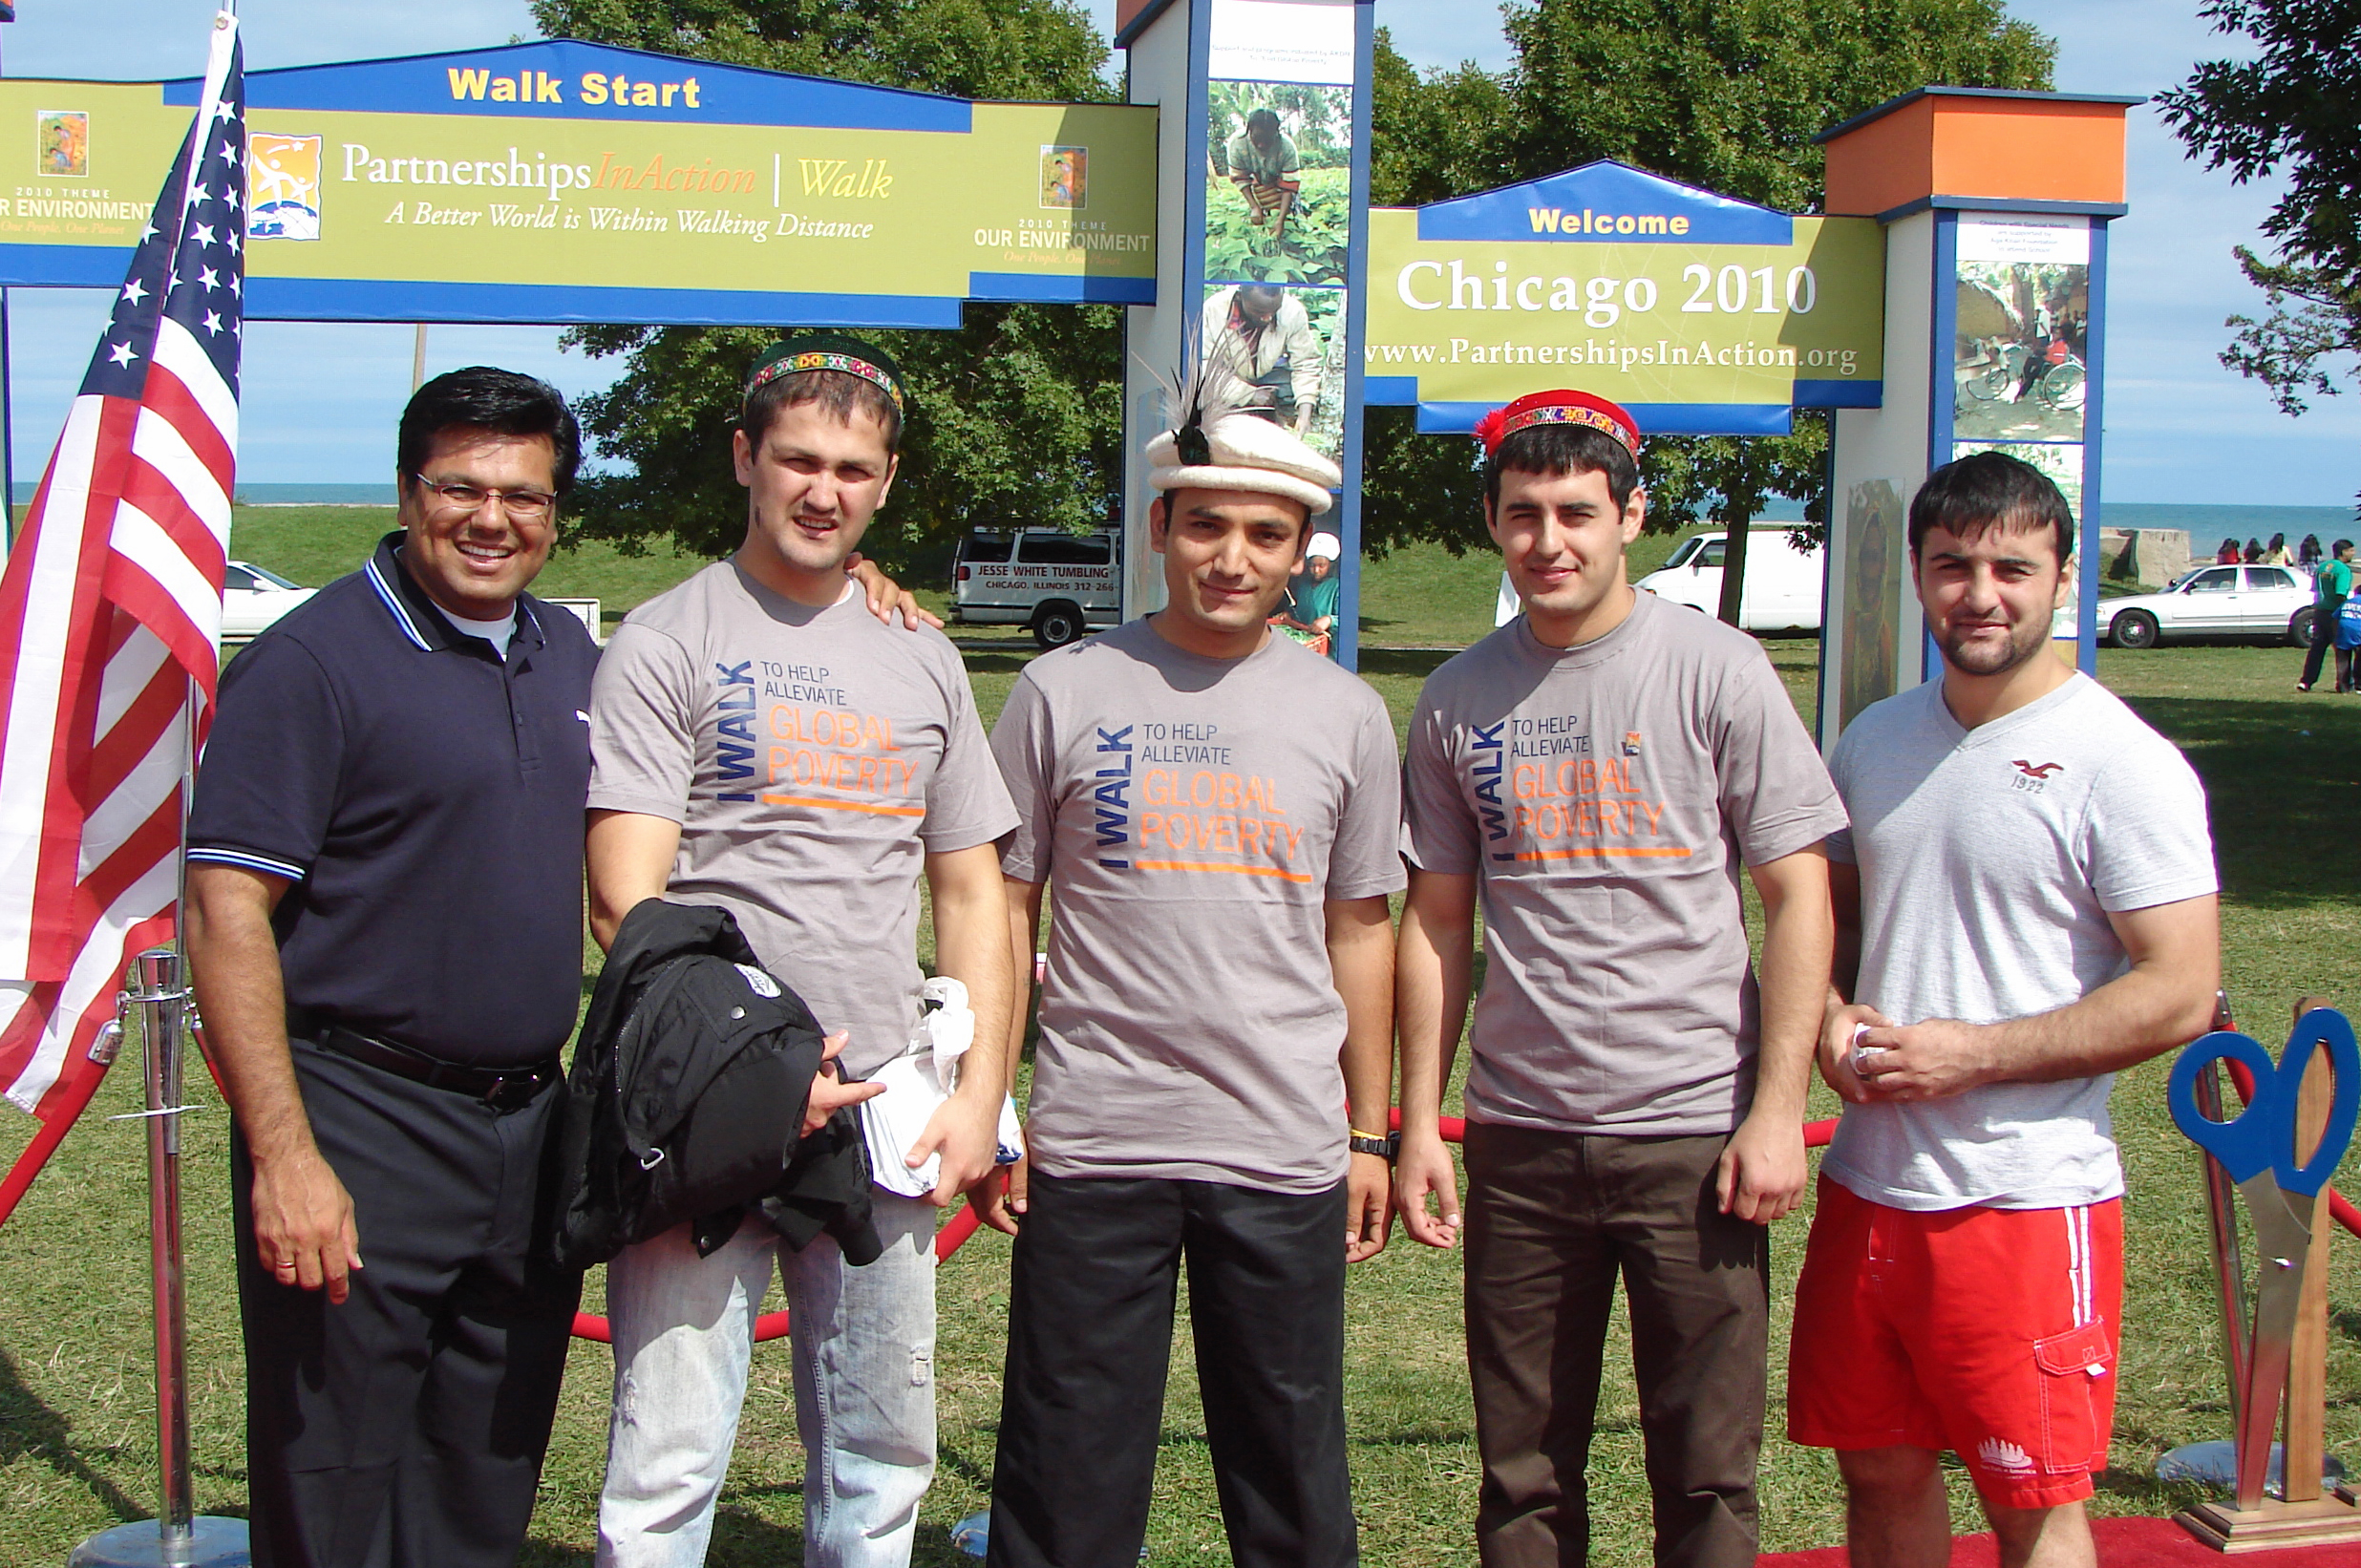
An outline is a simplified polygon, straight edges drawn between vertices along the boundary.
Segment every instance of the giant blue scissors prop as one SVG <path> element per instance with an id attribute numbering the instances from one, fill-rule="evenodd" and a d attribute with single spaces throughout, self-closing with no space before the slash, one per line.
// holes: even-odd
<path id="1" fill-rule="evenodd" d="M 2350 1023 L 2339 1012 L 2323 1007 L 2303 1015 L 2276 1065 L 2259 1043 L 2244 1034 L 2216 1030 L 2184 1049 L 2169 1076 L 2168 1104 L 2177 1126 L 2223 1167 L 2245 1201 L 2256 1238 L 2258 1278 L 2243 1391 L 2236 1416 L 2237 1507 L 2250 1511 L 2262 1506 L 2269 1453 L 2278 1422 L 2319 1197 L 2349 1147 L 2361 1108 L 2361 1056 Z M 2327 1049 L 2333 1075 L 2333 1094 L 2325 1130 L 2310 1158 L 2297 1162 L 2298 1108 L 2303 1079 L 2316 1051 Z M 2200 1076 L 2223 1060 L 2244 1063 L 2254 1074 L 2255 1096 L 2237 1117 L 2220 1121 L 2205 1113 L 2220 1096 L 2201 1093 Z"/>

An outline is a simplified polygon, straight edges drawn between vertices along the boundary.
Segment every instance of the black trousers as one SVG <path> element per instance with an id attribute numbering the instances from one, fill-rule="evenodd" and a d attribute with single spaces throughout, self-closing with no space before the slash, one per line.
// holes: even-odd
<path id="1" fill-rule="evenodd" d="M 420 1085 L 297 1040 L 291 1049 L 314 1139 L 353 1200 L 361 1259 L 345 1303 L 276 1281 L 258 1263 L 251 1218 L 252 1164 L 243 1136 L 232 1139 L 233 1197 L 248 1391 L 248 1459 L 253 1556 L 258 1568 L 509 1568 L 523 1543 L 555 1409 L 582 1275 L 541 1261 L 537 1242 L 548 1132 L 564 1093 L 561 1080 L 517 1110 L 499 1112 L 463 1093 Z"/>
<path id="2" fill-rule="evenodd" d="M 2321 605 L 2316 609 L 2300 684 L 2308 689 L 2316 684 L 2333 642 L 2340 603 L 2334 605 Z M 2337 649 L 2335 653 L 2336 690 L 2341 692 L 2352 689 L 2352 650 Z"/>
<path id="3" fill-rule="evenodd" d="M 1114 1568 L 1138 1560 L 1149 1512 L 1180 1269 L 1186 1259 L 1195 1350 L 1217 1488 L 1233 1562 L 1240 1568 L 1348 1568 L 1358 1561 L 1342 1408 L 1345 1197 L 1343 1185 L 1316 1195 L 1290 1195 L 1200 1181 L 1061 1178 L 1036 1174 L 1013 1255 L 1010 1331 L 989 1534 L 989 1568 Z"/>
<path id="4" fill-rule="evenodd" d="M 1654 1514 L 1654 1559 L 1661 1568 L 1752 1568 L 1756 1557 L 1756 1474 L 1765 1403 L 1768 1303 L 1766 1229 L 1718 1212 L 1713 1175 L 1728 1136 L 1632 1137 L 1565 1134 L 1470 1122 L 1464 1145 L 1468 1181 L 1465 1287 L 1467 1345 L 1483 1473 L 1476 1529 L 1483 1568 L 1577 1568 L 1587 1561 L 1590 1518 L 1585 1477 L 1613 1294 L 1619 1275 L 1627 1293 L 1647 1470 Z"/>

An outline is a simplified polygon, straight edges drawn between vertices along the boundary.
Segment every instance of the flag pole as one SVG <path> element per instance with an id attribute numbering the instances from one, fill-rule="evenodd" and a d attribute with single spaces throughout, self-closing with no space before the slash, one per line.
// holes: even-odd
<path id="1" fill-rule="evenodd" d="M 119 1010 L 140 1010 L 146 1110 L 137 1115 L 146 1123 L 150 1189 L 150 1230 L 160 1486 L 159 1513 L 155 1521 L 122 1525 L 84 1539 L 69 1559 L 69 1568 L 242 1568 L 252 1561 L 247 1521 L 195 1514 L 187 1399 L 185 1298 L 180 1174 L 184 1082 L 184 1049 L 194 1010 L 184 953 L 187 824 L 203 694 L 194 676 L 186 683 L 181 723 L 182 757 L 178 799 L 180 822 L 172 945 L 147 948 L 132 962 L 129 989 L 117 1000 Z M 204 85 L 192 127 L 189 181 L 199 180 L 207 129 L 221 98 L 236 38 L 235 0 L 221 0 Z M 189 197 L 185 194 L 176 224 L 187 222 Z M 243 159 L 231 178 L 244 180 Z M 243 224 L 244 203 L 232 209 Z"/>

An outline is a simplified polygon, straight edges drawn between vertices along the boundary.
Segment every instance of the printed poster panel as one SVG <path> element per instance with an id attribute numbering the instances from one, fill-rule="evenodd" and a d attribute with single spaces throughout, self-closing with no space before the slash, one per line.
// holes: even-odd
<path id="1" fill-rule="evenodd" d="M 1980 451 L 1999 451 L 2032 465 L 2054 482 L 2064 496 L 2078 536 L 2083 516 L 2084 446 L 2079 443 L 2053 443 L 1955 440 L 1951 456 L 1954 460 Z M 2079 627 L 2080 598 L 2075 588 L 2080 562 L 2078 555 L 2068 563 L 2067 579 L 2069 589 L 2067 603 L 2053 613 L 2051 636 L 2070 664 L 2075 661 Z"/>
<path id="2" fill-rule="evenodd" d="M 1840 629 L 1840 731 L 1867 707 L 1898 691 L 1897 647 L 1900 634 L 1904 564 L 1907 554 L 1906 515 L 1900 496 L 1891 480 L 1876 479 L 1851 485 L 1845 499 L 1845 614 Z"/>
<path id="3" fill-rule="evenodd" d="M 1355 15 L 1351 0 L 1212 0 L 1206 106 L 1204 296 L 1199 329 L 1200 350 L 1251 387 L 1255 413 L 1295 433 L 1327 456 L 1340 460 L 1343 446 L 1348 267 L 1354 238 L 1351 189 Z M 1273 623 L 1279 630 L 1333 658 L 1338 651 L 1342 574 L 1332 513 L 1321 523 Z"/>
<path id="4" fill-rule="evenodd" d="M 1214 81 L 1209 84 L 1206 282 L 1265 282 L 1329 286 L 1345 285 L 1351 232 L 1351 88 L 1290 83 Z"/>
<path id="5" fill-rule="evenodd" d="M 1154 287 L 1157 111 L 1138 106 L 975 103 L 562 42 L 418 58 L 249 74 L 249 314 L 408 320 L 416 286 L 465 286 L 448 320 L 770 320 L 745 302 L 765 295 L 894 297 L 947 302 L 947 327 L 962 298 L 1151 301 Z M 33 130 L 32 171 L 0 203 L 0 284 L 117 282 L 190 118 L 184 84 L 0 79 L 0 113 Z M 595 301 L 520 297 L 510 287 L 596 291 Z M 298 96 L 330 107 L 285 107 Z"/>
<path id="6" fill-rule="evenodd" d="M 1958 223 L 1954 358 L 1954 436 L 1961 439 L 2078 442 L 2084 438 L 2083 412 L 2087 391 L 2086 356 L 2090 311 L 2088 219 L 2079 217 L 1965 214 Z"/>
<path id="7" fill-rule="evenodd" d="M 1262 284 L 1207 284 L 1200 331 L 1202 351 L 1250 388 L 1255 412 L 1288 429 L 1334 461 L 1341 452 L 1345 380 L 1345 291 Z"/>

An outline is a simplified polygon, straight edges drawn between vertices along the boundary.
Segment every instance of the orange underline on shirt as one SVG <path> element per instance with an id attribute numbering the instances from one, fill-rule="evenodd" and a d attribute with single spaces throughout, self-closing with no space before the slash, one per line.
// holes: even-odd
<path id="1" fill-rule="evenodd" d="M 760 799 L 767 804 L 808 807 L 867 814 L 915 817 L 922 817 L 926 814 L 924 806 L 898 806 L 879 804 L 868 804 L 811 797 L 765 794 Z"/>
<path id="2" fill-rule="evenodd" d="M 1583 858 L 1689 858 L 1692 852 L 1686 847 L 1627 846 L 1587 846 L 1564 849 L 1520 852 L 1511 857 L 1514 860 L 1530 861 Z"/>
<path id="3" fill-rule="evenodd" d="M 1141 859 L 1133 862 L 1137 869 L 1147 871 L 1187 871 L 1225 873 L 1273 878 L 1296 883 L 1308 884 L 1312 878 L 1308 874 L 1290 872 L 1276 867 L 1240 864 L 1150 860 Z"/>

